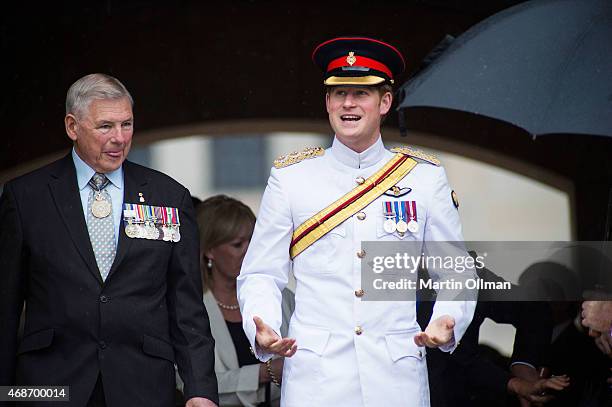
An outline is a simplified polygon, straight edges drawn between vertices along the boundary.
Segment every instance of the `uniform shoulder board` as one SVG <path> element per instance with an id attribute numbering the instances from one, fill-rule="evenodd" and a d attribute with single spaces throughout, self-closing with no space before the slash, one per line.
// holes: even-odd
<path id="1" fill-rule="evenodd" d="M 300 152 L 294 152 L 278 157 L 274 162 L 274 167 L 278 169 L 279 168 L 283 168 L 300 162 L 304 160 L 313 158 L 318 157 L 324 155 L 325 151 L 322 147 L 309 147 Z"/>
<path id="2" fill-rule="evenodd" d="M 414 149 L 408 146 L 404 146 L 400 147 L 395 147 L 390 150 L 395 153 L 400 153 L 416 158 L 426 161 L 439 167 L 441 163 L 439 159 L 432 154 L 426 153 L 420 150 Z"/>

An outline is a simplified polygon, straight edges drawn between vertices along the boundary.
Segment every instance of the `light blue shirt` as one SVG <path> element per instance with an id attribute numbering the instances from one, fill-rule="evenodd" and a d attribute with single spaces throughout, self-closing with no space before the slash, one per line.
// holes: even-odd
<path id="1" fill-rule="evenodd" d="M 105 174 L 110 182 L 105 189 L 110 195 L 112 201 L 114 232 L 116 245 L 118 242 L 119 230 L 121 218 L 124 194 L 124 184 L 123 171 L 122 166 L 116 170 Z M 92 189 L 88 184 L 89 181 L 95 173 L 95 170 L 82 160 L 73 147 L 72 154 L 73 161 L 75 165 L 78 185 L 83 211 L 86 221 L 87 219 L 87 207 L 89 194 Z"/>

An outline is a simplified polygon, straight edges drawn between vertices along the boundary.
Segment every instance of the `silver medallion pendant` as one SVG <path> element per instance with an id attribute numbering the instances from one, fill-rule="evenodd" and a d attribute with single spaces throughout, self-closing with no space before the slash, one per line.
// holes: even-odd
<path id="1" fill-rule="evenodd" d="M 147 229 L 147 239 L 154 240 L 158 240 L 160 234 L 158 229 L 153 225 L 150 225 Z"/>
<path id="2" fill-rule="evenodd" d="M 181 237 L 178 225 L 173 227 L 172 240 L 174 242 L 179 242 Z"/>
<path id="3" fill-rule="evenodd" d="M 383 224 L 383 228 L 386 233 L 392 233 L 396 231 L 396 223 L 394 219 L 386 219 L 384 223 Z"/>
<path id="4" fill-rule="evenodd" d="M 108 216 L 111 212 L 111 203 L 104 198 L 101 193 L 96 193 L 91 207 L 92 214 L 97 218 L 104 218 Z"/>
<path id="5" fill-rule="evenodd" d="M 403 220 L 399 220 L 401 221 L 397 222 L 396 228 L 399 233 L 403 234 L 408 230 L 408 226 L 406 222 Z"/>
<path id="6" fill-rule="evenodd" d="M 163 241 L 171 241 L 172 239 L 172 234 L 171 229 L 169 226 L 165 225 L 163 226 L 162 227 L 162 237 Z"/>
<path id="7" fill-rule="evenodd" d="M 130 238 L 134 238 L 138 237 L 139 229 L 138 231 L 138 226 L 130 222 L 129 223 L 125 228 L 126 235 Z"/>
<path id="8" fill-rule="evenodd" d="M 156 240 L 159 235 L 159 231 L 158 231 L 153 223 L 147 221 L 144 226 L 144 237 L 147 239 L 152 240 Z"/>
<path id="9" fill-rule="evenodd" d="M 137 237 L 140 238 L 145 239 L 147 235 L 146 228 L 144 224 L 138 224 L 137 226 L 138 230 Z"/>
<path id="10" fill-rule="evenodd" d="M 417 222 L 414 220 L 410 220 L 407 225 L 407 229 L 412 233 L 414 233 L 418 232 L 419 228 L 418 222 Z"/>

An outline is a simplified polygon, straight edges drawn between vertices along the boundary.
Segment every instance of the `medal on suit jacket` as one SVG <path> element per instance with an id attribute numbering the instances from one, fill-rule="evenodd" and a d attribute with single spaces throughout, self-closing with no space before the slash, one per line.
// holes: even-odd
<path id="1" fill-rule="evenodd" d="M 138 236 L 138 226 L 133 223 L 133 219 L 127 219 L 128 223 L 125 227 L 125 231 L 127 236 L 131 238 L 134 238 Z"/>
<path id="2" fill-rule="evenodd" d="M 145 237 L 150 240 L 157 240 L 160 236 L 159 230 L 158 230 L 156 225 L 157 221 L 157 217 L 155 215 L 155 210 L 157 207 L 146 205 L 141 205 L 144 207 L 145 217 L 145 230 L 146 232 Z"/>
<path id="3" fill-rule="evenodd" d="M 167 241 L 176 242 L 180 241 L 180 225 L 178 209 L 170 207 L 153 206 L 140 204 L 124 203 L 123 217 L 126 235 L 130 238 Z"/>
<path id="4" fill-rule="evenodd" d="M 171 240 L 174 242 L 179 242 L 181 237 L 180 232 L 180 223 L 178 209 L 174 208 L 167 207 L 165 212 L 168 218 L 168 222 L 166 223 L 170 226 L 171 236 Z"/>
<path id="5" fill-rule="evenodd" d="M 91 208 L 92 213 L 94 217 L 99 218 L 104 218 L 108 216 L 111 212 L 111 204 L 102 193 L 101 191 L 94 191 L 94 197 Z"/>
<path id="6" fill-rule="evenodd" d="M 138 214 L 133 204 L 124 203 L 123 208 L 123 219 L 125 228 L 125 232 L 127 236 L 131 238 L 135 238 L 139 236 L 140 230 L 138 216 Z"/>

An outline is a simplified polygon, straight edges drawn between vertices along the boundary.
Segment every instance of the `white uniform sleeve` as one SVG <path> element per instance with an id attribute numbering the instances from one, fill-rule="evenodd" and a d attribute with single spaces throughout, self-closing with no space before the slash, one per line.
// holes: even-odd
<path id="1" fill-rule="evenodd" d="M 462 256 L 469 256 L 463 244 L 462 230 L 457 208 L 455 208 L 451 196 L 451 192 L 444 169 L 440 167 L 435 169 L 439 173 L 433 182 L 433 194 L 429 209 L 424 237 L 425 242 L 461 242 L 459 247 L 451 245 L 435 245 L 439 255 L 443 251 L 445 255 Z M 467 301 L 457 300 L 443 300 L 450 295 L 457 295 L 456 289 L 446 293 L 441 290 L 438 294 L 431 319 L 434 320 L 444 315 L 450 315 L 455 319 L 454 336 L 454 341 L 439 348 L 446 352 L 453 352 L 466 330 L 472 319 L 476 305 L 477 290 L 473 290 L 467 294 L 471 300 Z M 439 270 L 431 267 L 428 271 L 432 278 L 442 281 L 453 279 L 457 281 L 464 281 L 469 278 L 477 278 L 474 268 L 464 270 L 460 275 L 452 270 Z"/>
<path id="2" fill-rule="evenodd" d="M 237 280 L 238 297 L 243 318 L 243 327 L 257 358 L 263 361 L 270 359 L 272 355 L 264 353 L 256 346 L 255 339 L 256 330 L 253 317 L 258 316 L 275 331 L 280 333 L 282 318 L 281 304 L 282 300 L 282 291 L 288 283 L 288 275 L 291 264 L 289 249 L 293 228 L 289 199 L 282 189 L 278 170 L 273 167 L 262 200 L 252 239 L 242 265 L 241 272 Z"/>

